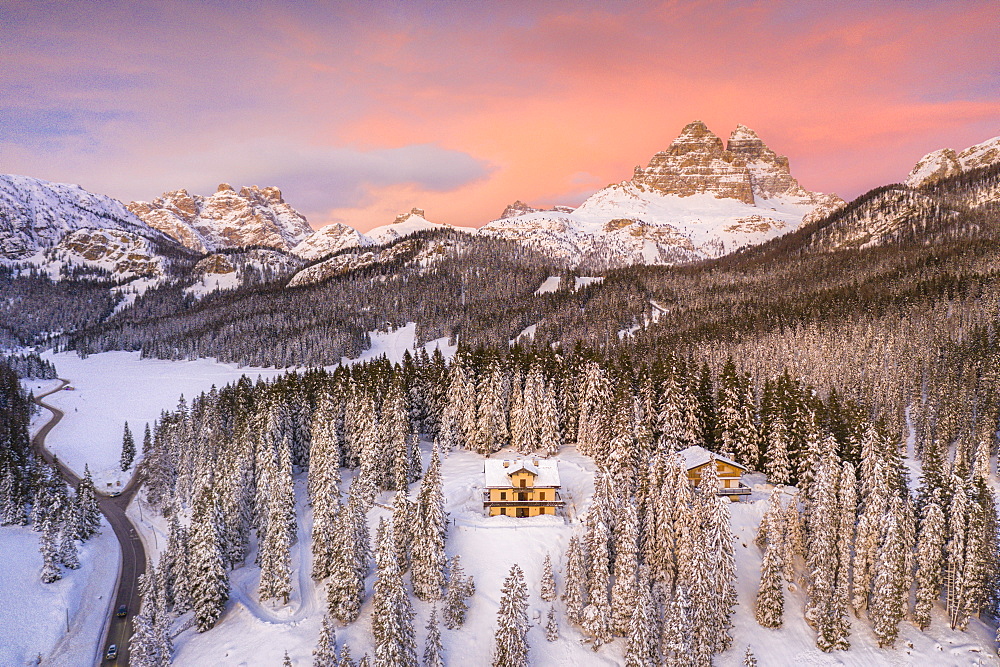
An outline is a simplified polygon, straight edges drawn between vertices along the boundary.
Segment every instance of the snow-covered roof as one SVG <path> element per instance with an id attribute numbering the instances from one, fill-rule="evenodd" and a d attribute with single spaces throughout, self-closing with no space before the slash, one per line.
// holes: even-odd
<path id="1" fill-rule="evenodd" d="M 535 475 L 534 486 L 539 487 L 559 487 L 560 483 L 556 460 L 529 458 L 527 459 L 485 459 L 485 474 L 486 488 L 507 488 L 512 486 L 510 475 L 520 470 L 525 470 Z"/>
<path id="2" fill-rule="evenodd" d="M 742 470 L 748 470 L 747 468 L 729 458 L 716 453 L 711 452 L 700 446 L 691 446 L 677 453 L 683 459 L 686 470 L 690 470 L 708 463 L 713 455 L 718 460 L 741 469 Z"/>

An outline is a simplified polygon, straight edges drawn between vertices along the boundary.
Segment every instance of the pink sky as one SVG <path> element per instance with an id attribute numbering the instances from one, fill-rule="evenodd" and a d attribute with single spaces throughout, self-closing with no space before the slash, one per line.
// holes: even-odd
<path id="1" fill-rule="evenodd" d="M 688 121 L 699 118 L 725 139 L 738 122 L 753 127 L 773 150 L 790 157 L 793 173 L 806 188 L 852 197 L 886 182 L 901 181 L 919 157 L 942 146 L 961 149 L 1000 133 L 1000 6 L 993 2 L 423 2 L 387 3 L 149 2 L 123 9 L 121 3 L 3 3 L 0 11 L 0 171 L 69 182 L 128 201 L 179 188 L 209 195 L 218 183 L 277 185 L 314 226 L 340 220 L 365 231 L 416 205 L 432 220 L 476 227 L 494 218 L 515 198 L 535 205 L 576 204 L 603 185 L 631 178 L 632 168 L 666 147 Z"/>

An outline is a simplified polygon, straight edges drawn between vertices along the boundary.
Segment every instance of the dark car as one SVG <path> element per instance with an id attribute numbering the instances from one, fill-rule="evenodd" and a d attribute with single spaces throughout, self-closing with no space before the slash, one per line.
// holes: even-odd
<path id="1" fill-rule="evenodd" d="M 116 614 L 117 617 L 123 617 L 127 616 L 127 605 L 123 604 L 118 607 Z"/>
<path id="2" fill-rule="evenodd" d="M 105 659 L 109 661 L 116 661 L 118 654 L 118 650 L 117 645 L 113 644 L 108 647 L 106 654 Z"/>

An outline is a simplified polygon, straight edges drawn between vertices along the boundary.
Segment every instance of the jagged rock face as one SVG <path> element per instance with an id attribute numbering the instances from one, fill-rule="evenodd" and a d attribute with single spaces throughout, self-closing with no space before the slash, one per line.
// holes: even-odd
<path id="1" fill-rule="evenodd" d="M 362 235 L 352 227 L 339 223 L 332 223 L 321 228 L 291 249 L 292 253 L 306 259 L 316 259 L 325 255 L 347 248 L 370 245 L 371 241 Z"/>
<path id="2" fill-rule="evenodd" d="M 0 259 L 23 259 L 43 249 L 54 247 L 67 234 L 76 229 L 105 229 L 122 231 L 153 240 L 168 241 L 159 233 L 151 229 L 117 200 L 89 192 L 76 185 L 55 183 L 17 175 L 0 175 Z"/>
<path id="3" fill-rule="evenodd" d="M 809 249 L 825 251 L 853 248 L 864 248 L 882 245 L 893 241 L 901 236 L 926 233 L 926 225 L 940 224 L 959 215 L 958 212 L 941 205 L 940 201 L 917 190 L 912 190 L 899 185 L 879 193 L 874 197 L 854 204 L 834 219 L 831 224 L 815 232 L 809 241 Z"/>
<path id="4" fill-rule="evenodd" d="M 260 188 L 256 186 L 242 187 L 238 193 L 228 184 L 222 183 L 213 195 L 206 197 L 190 194 L 184 189 L 168 192 L 150 202 L 131 202 L 128 208 L 151 226 L 164 232 L 188 247 L 202 252 L 234 247 L 257 245 L 288 251 L 312 233 L 305 217 L 285 202 L 279 189 L 275 187 Z"/>
<path id="5" fill-rule="evenodd" d="M 224 255 L 220 254 L 212 254 L 200 260 L 193 268 L 192 272 L 196 274 L 216 274 L 223 275 L 229 273 L 235 272 L 235 268 L 228 258 Z"/>
<path id="6" fill-rule="evenodd" d="M 540 209 L 535 208 L 517 199 L 515 202 L 507 206 L 501 215 L 499 219 L 506 219 L 529 213 L 538 212 Z"/>
<path id="7" fill-rule="evenodd" d="M 914 188 L 935 183 L 941 180 L 982 167 L 1000 163 L 1000 137 L 995 137 L 986 141 L 968 148 L 958 153 L 949 148 L 936 150 L 926 155 L 917 162 L 906 179 L 905 184 Z"/>
<path id="8" fill-rule="evenodd" d="M 400 224 L 408 220 L 412 216 L 416 216 L 422 218 L 426 217 L 425 211 L 422 209 L 414 207 L 415 208 L 411 208 L 410 212 L 398 214 L 392 224 Z"/>
<path id="9" fill-rule="evenodd" d="M 103 268 L 124 277 L 133 276 L 148 276 L 157 277 L 163 275 L 163 259 L 157 255 L 145 238 L 133 233 L 109 229 L 78 229 L 67 234 L 54 248 L 53 257 L 74 264 L 83 264 Z"/>
<path id="10" fill-rule="evenodd" d="M 1000 163 L 1000 136 L 998 136 L 976 145 L 970 147 L 960 152 L 957 157 L 963 171 L 969 171 L 978 168 Z"/>
<path id="11" fill-rule="evenodd" d="M 961 173 L 962 169 L 954 150 L 946 148 L 927 154 L 913 167 L 905 182 L 909 186 L 914 187 L 935 182 Z"/>
<path id="12" fill-rule="evenodd" d="M 667 150 L 655 154 L 645 168 L 639 166 L 635 168 L 632 182 L 639 186 L 655 190 L 663 194 L 685 196 L 701 193 L 709 193 L 721 198 L 732 198 L 751 205 L 755 202 L 749 172 L 744 161 L 724 148 L 722 140 L 708 129 L 702 121 L 694 121 L 686 126 Z"/>

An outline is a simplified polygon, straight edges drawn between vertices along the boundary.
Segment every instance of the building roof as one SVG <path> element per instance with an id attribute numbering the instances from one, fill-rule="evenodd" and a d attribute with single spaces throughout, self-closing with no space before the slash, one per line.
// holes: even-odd
<path id="1" fill-rule="evenodd" d="M 684 463 L 686 470 L 690 470 L 701 466 L 709 462 L 713 454 L 717 461 L 721 461 L 745 471 L 749 469 L 729 458 L 716 453 L 711 452 L 700 446 L 691 446 L 678 452 Z"/>
<path id="2" fill-rule="evenodd" d="M 513 486 L 509 475 L 519 471 L 524 470 L 534 475 L 534 486 L 541 487 L 560 487 L 560 482 L 556 460 L 529 458 L 527 459 L 485 459 L 484 466 L 486 488 L 507 488 Z"/>

